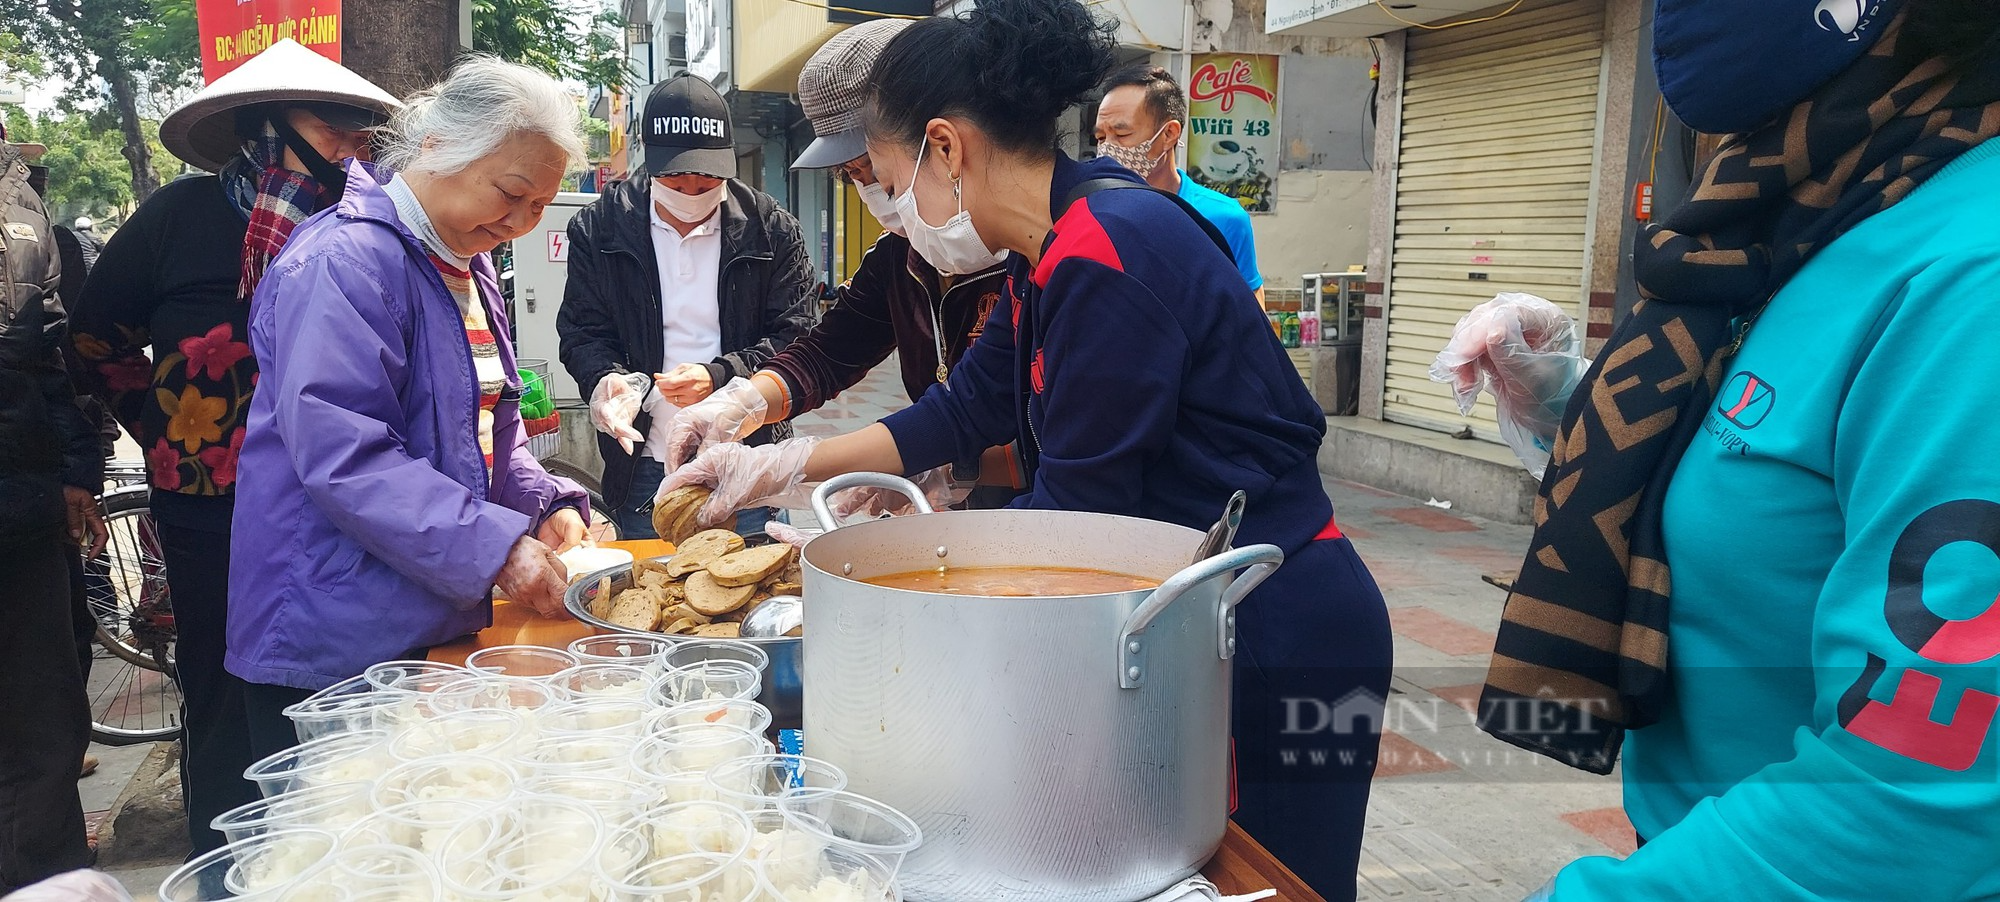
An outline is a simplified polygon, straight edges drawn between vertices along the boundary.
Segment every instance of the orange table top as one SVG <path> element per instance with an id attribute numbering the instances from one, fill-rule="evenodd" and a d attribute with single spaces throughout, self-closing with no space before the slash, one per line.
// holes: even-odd
<path id="1" fill-rule="evenodd" d="M 1279 892 L 1274 898 L 1283 902 L 1324 902 L 1321 898 L 1236 824 L 1230 821 L 1222 846 L 1202 871 L 1225 895 L 1248 894 L 1272 887 Z M 494 603 L 493 625 L 466 639 L 431 649 L 430 660 L 460 664 L 473 652 L 493 646 L 521 644 L 560 648 L 594 631 L 581 621 L 544 617 L 527 606 L 499 600 Z M 606 546 L 630 551 L 637 557 L 655 557 L 673 552 L 671 544 L 655 540 L 608 542 Z"/>

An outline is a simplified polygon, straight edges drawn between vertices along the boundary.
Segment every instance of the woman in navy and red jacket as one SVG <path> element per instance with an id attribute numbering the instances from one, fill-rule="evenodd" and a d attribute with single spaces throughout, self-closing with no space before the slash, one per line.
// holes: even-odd
<path id="1" fill-rule="evenodd" d="M 970 466 L 984 449 L 1017 441 L 1030 490 L 1013 505 L 1131 515 L 1206 529 L 1239 488 L 1250 497 L 1238 544 L 1272 543 L 1286 551 L 1287 563 L 1241 607 L 1234 686 L 1240 824 L 1329 899 L 1350 899 L 1392 657 L 1384 602 L 1366 568 L 1337 527 L 1315 463 L 1326 424 L 1232 262 L 1172 199 L 1147 189 L 1101 190 L 1068 204 L 1078 184 L 1095 179 L 1141 180 L 1109 160 L 1076 163 L 1054 148 L 1058 115 L 1090 91 L 1113 64 L 1111 32 L 1075 0 L 983 0 L 968 17 L 923 19 L 887 46 L 872 70 L 869 151 L 876 177 L 894 198 L 913 247 L 942 272 L 973 272 L 1006 251 L 1008 294 L 951 378 L 904 411 L 853 434 L 764 446 L 716 445 L 668 478 L 663 489 L 698 483 L 716 489 L 703 518 L 718 521 L 746 503 L 789 493 L 804 481 L 859 470 L 914 473 L 949 464 Z"/>

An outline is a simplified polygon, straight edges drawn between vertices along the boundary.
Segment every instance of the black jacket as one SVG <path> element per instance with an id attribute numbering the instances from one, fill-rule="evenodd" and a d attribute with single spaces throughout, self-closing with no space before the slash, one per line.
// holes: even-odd
<path id="1" fill-rule="evenodd" d="M 57 290 L 62 275 L 59 255 L 41 199 L 27 185 L 28 172 L 16 148 L 0 142 L 0 543 L 39 538 L 62 528 L 66 518 L 61 488 L 65 483 L 97 492 L 102 490 L 102 463 L 95 430 L 77 405 L 60 350 L 66 338 L 64 312 Z"/>
<path id="2" fill-rule="evenodd" d="M 562 361 L 586 399 L 606 373 L 660 373 L 665 365 L 659 276 L 651 236 L 649 179 L 636 177 L 616 186 L 571 220 L 567 285 L 557 323 Z M 733 378 L 750 376 L 816 322 L 815 275 L 796 219 L 768 196 L 732 179 L 723 205 L 718 297 L 723 355 L 706 365 L 717 389 Z M 597 440 L 605 465 L 601 486 L 605 499 L 618 505 L 628 494 L 635 457 L 624 453 L 614 438 L 600 433 Z M 758 444 L 788 438 L 791 427 L 783 423 L 762 428 L 747 441 Z M 650 417 L 642 413 L 633 427 L 643 435 L 649 431 Z"/>
<path id="3" fill-rule="evenodd" d="M 237 297 L 247 219 L 233 205 L 217 175 L 177 178 L 149 196 L 115 233 L 70 310 L 70 341 L 81 366 L 77 376 L 80 387 L 100 400 L 146 453 L 153 494 L 152 517 L 177 527 L 227 532 L 235 484 L 230 477 L 249 416 L 258 366 L 247 346 L 249 304 Z M 213 412 L 216 432 L 198 438 L 175 434 L 173 409 L 190 392 L 223 406 Z M 190 366 L 190 348 L 205 347 L 207 365 Z"/>

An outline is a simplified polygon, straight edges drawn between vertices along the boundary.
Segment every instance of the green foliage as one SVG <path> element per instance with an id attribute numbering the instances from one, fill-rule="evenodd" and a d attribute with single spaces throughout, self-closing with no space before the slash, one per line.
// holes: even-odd
<path id="1" fill-rule="evenodd" d="M 109 113 L 34 116 L 16 106 L 6 110 L 6 124 L 10 140 L 45 144 L 49 152 L 38 162 L 49 167 L 49 207 L 58 213 L 59 222 L 82 214 L 103 220 L 114 211 L 125 211 L 135 200 L 129 164 L 121 152 L 123 137 Z M 143 127 L 156 164 L 169 163 L 173 168 L 160 167 L 154 176 L 162 183 L 178 174 L 178 163 L 158 145 L 158 123 L 144 120 Z"/>
<path id="2" fill-rule="evenodd" d="M 146 0 L 150 13 L 147 18 L 134 24 L 131 39 L 136 55 L 149 62 L 149 74 L 157 81 L 184 85 L 197 83 L 200 63 L 199 40 L 194 0 Z"/>
<path id="3" fill-rule="evenodd" d="M 41 78 L 46 74 L 46 63 L 17 35 L 10 30 L 0 33 L 0 72 L 17 81 Z"/>
<path id="4" fill-rule="evenodd" d="M 606 10 L 592 11 L 587 0 L 473 0 L 473 50 L 495 54 L 507 60 L 536 67 L 557 77 L 579 81 L 594 87 L 622 85 L 629 79 L 621 33 L 625 23 L 619 14 Z M 588 14 L 587 25 L 579 29 L 576 23 Z"/>
<path id="5" fill-rule="evenodd" d="M 10 32 L 22 50 L 41 60 L 47 74 L 60 76 L 72 87 L 60 105 L 68 117 L 85 115 L 90 124 L 115 133 L 130 175 L 130 196 L 141 201 L 160 183 L 154 168 L 169 158 L 156 152 L 157 139 L 144 139 L 145 125 L 140 109 L 147 93 L 186 85 L 196 74 L 196 42 L 193 37 L 193 0 L 0 0 L 0 21 L 10 22 Z M 100 99 L 108 101 L 109 117 L 94 111 Z"/>
<path id="6" fill-rule="evenodd" d="M 609 124 L 605 120 L 585 115 L 583 122 L 583 128 L 585 135 L 590 159 L 594 161 L 605 159 L 609 154 Z"/>
<path id="7" fill-rule="evenodd" d="M 197 49 L 190 30 L 185 51 L 164 58 L 148 54 L 164 48 L 149 41 L 135 40 L 135 33 L 155 29 L 160 23 L 154 21 L 168 10 L 156 10 L 155 0 L 0 0 L 0 20 L 19 24 L 17 36 L 55 72 L 77 85 L 93 84 L 107 66 L 144 77 L 172 79 L 184 76 Z M 193 23 L 192 0 L 168 0 L 164 6 L 185 2 L 187 23 Z"/>

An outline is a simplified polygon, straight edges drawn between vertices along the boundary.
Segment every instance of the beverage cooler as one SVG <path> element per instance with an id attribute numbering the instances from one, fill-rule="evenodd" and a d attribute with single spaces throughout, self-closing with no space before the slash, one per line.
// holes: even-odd
<path id="1" fill-rule="evenodd" d="M 1274 331 L 1287 350 L 1303 379 L 1328 415 L 1354 415 L 1358 402 L 1365 273 L 1359 272 L 1304 273 L 1299 291 L 1267 288 L 1267 304 Z"/>

